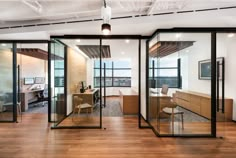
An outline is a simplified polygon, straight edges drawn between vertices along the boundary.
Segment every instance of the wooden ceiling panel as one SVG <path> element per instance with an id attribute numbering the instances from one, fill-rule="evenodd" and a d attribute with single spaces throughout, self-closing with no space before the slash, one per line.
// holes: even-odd
<path id="1" fill-rule="evenodd" d="M 164 57 L 176 52 L 184 49 L 188 47 L 192 46 L 195 41 L 159 41 L 150 48 L 149 49 L 149 56 L 152 57 Z"/>
<path id="2" fill-rule="evenodd" d="M 18 48 L 17 51 L 17 53 L 28 56 L 44 60 L 48 60 L 48 52 L 38 48 Z M 59 56 L 52 54 L 52 57 L 50 57 L 54 60 L 63 60 L 63 58 Z"/>
<path id="3" fill-rule="evenodd" d="M 78 48 L 83 52 L 90 58 L 100 58 L 100 46 L 98 45 L 77 45 Z M 110 47 L 109 45 L 104 45 L 102 46 L 102 50 L 101 54 L 102 58 L 111 58 Z"/>

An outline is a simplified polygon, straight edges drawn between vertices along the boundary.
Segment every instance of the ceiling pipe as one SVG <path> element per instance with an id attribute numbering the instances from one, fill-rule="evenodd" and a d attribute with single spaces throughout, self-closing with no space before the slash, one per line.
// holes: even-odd
<path id="1" fill-rule="evenodd" d="M 151 6 L 147 11 L 147 15 L 151 15 L 153 12 L 153 11 L 155 8 L 157 4 L 158 0 L 154 0 L 156 1 L 152 2 Z"/>
<path id="2" fill-rule="evenodd" d="M 26 0 L 22 0 L 23 3 L 29 7 L 34 11 L 39 14 L 43 13 L 42 12 L 42 6 L 37 0 L 33 1 Z"/>

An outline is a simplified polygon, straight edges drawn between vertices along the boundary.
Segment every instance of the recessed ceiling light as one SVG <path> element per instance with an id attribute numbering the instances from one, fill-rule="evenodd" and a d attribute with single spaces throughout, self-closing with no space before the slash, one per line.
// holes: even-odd
<path id="1" fill-rule="evenodd" d="M 189 52 L 189 50 L 186 50 L 186 52 Z"/>
<path id="2" fill-rule="evenodd" d="M 182 36 L 179 32 L 177 35 L 176 33 L 176 38 L 180 38 Z"/>
<path id="3" fill-rule="evenodd" d="M 126 54 L 124 53 L 126 52 L 121 52 L 122 55 Z"/>
<path id="4" fill-rule="evenodd" d="M 76 42 L 80 43 L 82 41 L 79 39 L 77 39 Z"/>
<path id="5" fill-rule="evenodd" d="M 127 43 L 129 43 L 131 41 L 127 39 L 127 40 L 124 41 Z"/>
<path id="6" fill-rule="evenodd" d="M 227 36 L 230 38 L 235 36 L 235 34 L 233 33 L 229 33 Z"/>
<path id="7" fill-rule="evenodd" d="M 0 44 L 3 46 L 6 46 L 6 44 L 4 43 Z"/>

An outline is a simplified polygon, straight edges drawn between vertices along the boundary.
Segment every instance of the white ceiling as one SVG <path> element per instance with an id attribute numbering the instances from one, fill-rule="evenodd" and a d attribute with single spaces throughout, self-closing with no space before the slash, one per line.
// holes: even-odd
<path id="1" fill-rule="evenodd" d="M 39 23 L 51 21 L 66 20 L 66 21 L 70 20 L 101 18 L 101 8 L 103 5 L 103 0 L 0 0 L 0 11 L 1 9 L 0 19 L 1 23 L 5 25 L 14 24 L 19 24 L 33 22 L 37 22 Z M 236 2 L 235 0 L 172 0 L 106 0 L 107 5 L 112 8 L 112 17 L 126 16 L 130 15 L 151 14 L 174 11 L 202 9 L 235 6 Z"/>
<path id="2" fill-rule="evenodd" d="M 127 40 L 129 41 L 123 40 L 102 40 L 102 44 L 104 45 L 108 45 L 110 46 L 111 58 L 114 59 L 127 59 L 136 58 L 138 55 L 138 40 Z M 60 40 L 64 43 L 70 47 L 83 55 L 88 58 L 82 51 L 78 49 L 77 45 L 99 45 L 101 41 L 97 40 L 91 40 L 79 39 L 74 39 L 72 40 Z"/>
<path id="3" fill-rule="evenodd" d="M 158 0 L 107 0 L 107 4 L 112 8 L 112 17 L 133 16 L 132 18 L 122 19 L 114 19 L 110 21 L 112 28 L 112 34 L 136 34 L 149 35 L 159 28 L 186 27 L 236 27 L 236 9 L 214 10 L 210 11 L 186 13 L 179 14 L 178 11 L 194 10 L 225 7 L 236 6 L 236 0 Z M 101 8 L 103 5 L 103 0 L 0 0 L 0 27 L 4 27 L 30 25 L 34 25 L 48 23 L 76 21 L 88 19 L 92 20 L 101 18 Z M 70 23 L 51 25 L 13 28 L 0 29 L 0 39 L 10 38 L 11 39 L 16 39 L 29 38 L 33 39 L 37 38 L 46 39 L 53 34 L 59 35 L 68 34 L 101 34 L 100 28 L 102 21 L 89 21 L 91 22 L 74 23 Z M 166 12 L 175 12 L 174 14 L 153 16 L 153 14 L 162 13 Z M 133 15 L 142 15 L 147 14 L 151 16 L 135 17 Z"/>

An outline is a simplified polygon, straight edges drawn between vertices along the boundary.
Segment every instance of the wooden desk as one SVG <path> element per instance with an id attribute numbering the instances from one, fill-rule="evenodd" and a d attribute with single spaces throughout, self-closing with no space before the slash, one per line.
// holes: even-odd
<path id="1" fill-rule="evenodd" d="M 149 98 L 149 115 L 150 113 L 149 117 L 153 118 L 157 118 L 157 115 L 163 107 L 168 107 L 170 104 L 171 98 L 172 97 L 164 94 L 158 93 L 159 94 L 155 93 L 150 93 Z"/>
<path id="2" fill-rule="evenodd" d="M 130 88 L 128 89 L 121 89 L 119 90 L 120 98 L 120 103 L 123 114 L 138 114 L 138 93 L 133 90 Z"/>
<path id="3" fill-rule="evenodd" d="M 83 93 L 74 93 L 72 94 L 72 98 L 73 110 L 74 108 L 74 101 L 73 97 L 76 96 L 80 97 L 81 98 L 82 98 L 84 103 L 87 103 L 94 106 L 95 108 L 96 104 L 96 97 L 100 97 L 98 96 L 99 94 L 99 89 L 93 89 L 93 91 L 89 90 L 87 90 Z"/>
<path id="4" fill-rule="evenodd" d="M 37 101 L 37 96 L 36 98 L 37 93 L 39 93 L 43 91 L 45 89 L 40 89 L 36 90 L 23 91 L 20 93 L 21 99 L 20 97 L 21 103 L 21 108 L 22 112 L 24 112 L 28 110 L 28 104 L 32 102 Z"/>

